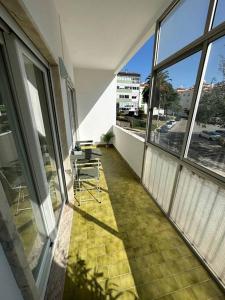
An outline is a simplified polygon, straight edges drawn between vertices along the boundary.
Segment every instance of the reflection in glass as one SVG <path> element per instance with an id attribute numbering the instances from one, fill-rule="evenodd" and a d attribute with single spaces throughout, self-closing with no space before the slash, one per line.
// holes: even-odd
<path id="1" fill-rule="evenodd" d="M 36 129 L 38 133 L 39 139 L 46 176 L 48 182 L 50 194 L 51 199 L 55 216 L 57 222 L 61 210 L 62 202 L 60 191 L 59 179 L 57 170 L 56 161 L 53 142 L 52 138 L 51 127 L 49 121 L 49 117 L 47 105 L 46 92 L 44 83 L 44 79 L 42 71 L 38 68 L 26 57 L 24 57 L 25 68 L 27 77 L 27 82 L 29 90 L 30 95 L 30 99 L 34 114 L 34 120 Z"/>
<path id="2" fill-rule="evenodd" d="M 68 101 L 69 117 L 70 122 L 71 136 L 71 145 L 75 146 L 75 142 L 74 144 L 75 138 L 75 129 L 76 131 L 75 124 L 75 116 L 74 112 L 75 112 L 74 106 L 74 102 L 73 91 L 72 90 L 68 85 L 67 90 Z"/>
<path id="3" fill-rule="evenodd" d="M 181 0 L 177 5 L 162 22 L 160 28 L 160 34 L 158 56 L 158 63 L 165 59 L 171 55 L 184 47 L 199 37 L 204 33 L 204 29 L 206 21 L 209 3 L 209 0 Z"/>
<path id="4" fill-rule="evenodd" d="M 151 130 L 151 134 L 150 137 L 151 141 L 177 154 L 179 154 L 181 150 L 185 133 L 186 131 L 187 121 L 192 100 L 197 73 L 200 59 L 200 51 L 170 67 L 159 72 L 156 78 L 156 86 L 152 104 L 153 110 Z"/>
<path id="5" fill-rule="evenodd" d="M 218 0 L 217 4 L 216 11 L 213 23 L 213 28 L 217 26 L 223 22 L 225 21 L 225 1 L 223 0 Z"/>
<path id="6" fill-rule="evenodd" d="M 0 191 L 2 188 L 9 204 L 10 208 L 17 230 L 19 234 L 31 269 L 36 279 L 41 262 L 43 253 L 47 239 L 40 213 L 38 209 L 30 196 L 26 181 L 23 172 L 14 139 L 14 134 L 10 125 L 5 104 L 6 96 L 4 93 L 2 84 L 4 79 L 2 77 L 4 73 L 3 62 L 1 55 L 0 56 L 0 79 L 1 83 L 0 88 Z"/>
<path id="7" fill-rule="evenodd" d="M 225 37 L 222 38 L 217 40 L 210 45 L 209 46 L 209 58 L 203 84 L 202 86 L 200 99 L 195 120 L 188 154 L 188 158 L 209 169 L 225 177 L 225 54 Z"/>

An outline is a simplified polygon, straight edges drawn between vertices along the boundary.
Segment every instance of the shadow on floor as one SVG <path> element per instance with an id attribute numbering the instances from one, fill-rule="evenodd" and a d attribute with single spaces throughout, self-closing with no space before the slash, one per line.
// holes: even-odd
<path id="1" fill-rule="evenodd" d="M 90 222 L 92 222 L 99 226 L 110 233 L 119 238 L 121 238 L 119 232 L 115 230 L 106 224 L 102 222 L 98 219 L 89 214 L 78 207 L 72 204 L 69 204 L 70 207 L 79 214 L 86 220 Z"/>
<path id="2" fill-rule="evenodd" d="M 210 299 L 224 299 L 218 288 L 193 254 L 143 188 L 123 159 L 112 149 L 103 149 L 102 163 L 105 177 L 102 183 L 107 192 L 104 201 L 99 205 L 93 201 L 80 207 L 72 206 L 74 213 L 74 217 L 70 245 L 70 255 L 67 270 L 63 299 L 93 300 L 108 299 L 132 299 L 150 300 L 154 299 L 167 300 L 178 300 L 189 299 L 193 300 Z"/>
<path id="3" fill-rule="evenodd" d="M 117 285 L 112 283 L 107 279 L 104 282 L 104 276 L 103 272 L 98 272 L 97 269 L 93 269 L 88 267 L 85 260 L 78 256 L 77 254 L 75 262 L 67 264 L 67 273 L 73 274 L 73 276 L 67 276 L 66 280 L 67 288 L 73 291 L 74 296 L 73 300 L 77 299 L 82 300 L 80 299 L 91 300 L 113 300 L 120 299 L 124 294 L 128 293 L 132 295 L 132 292 L 122 292 L 117 290 Z"/>

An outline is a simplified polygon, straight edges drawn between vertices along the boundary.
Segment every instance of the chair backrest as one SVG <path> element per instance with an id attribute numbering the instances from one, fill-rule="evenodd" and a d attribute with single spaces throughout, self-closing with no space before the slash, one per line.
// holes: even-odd
<path id="1" fill-rule="evenodd" d="M 10 183 L 6 177 L 2 170 L 0 170 L 0 181 L 4 183 L 5 181 L 5 184 L 9 187 L 7 188 L 13 189 L 12 185 Z"/>
<path id="2" fill-rule="evenodd" d="M 78 141 L 77 140 L 76 145 L 80 146 L 85 145 L 92 145 L 93 144 L 93 140 L 84 140 L 82 141 Z"/>
<path id="3" fill-rule="evenodd" d="M 10 183 L 6 177 L 3 171 L 1 169 L 0 172 L 0 181 L 3 187 L 4 191 L 5 194 L 10 206 L 13 204 L 17 194 L 17 192 Z"/>
<path id="4" fill-rule="evenodd" d="M 75 167 L 75 172 L 78 177 L 80 175 L 78 174 L 82 172 L 82 170 L 92 169 L 96 169 L 97 173 L 97 177 L 99 178 L 100 174 L 100 161 L 97 157 L 96 159 L 88 160 L 90 161 L 84 160 L 77 160 L 74 165 Z"/>

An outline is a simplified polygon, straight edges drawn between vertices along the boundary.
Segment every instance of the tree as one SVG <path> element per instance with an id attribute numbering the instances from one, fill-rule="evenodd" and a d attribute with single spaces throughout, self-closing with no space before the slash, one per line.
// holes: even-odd
<path id="1" fill-rule="evenodd" d="M 210 92 L 206 92 L 202 91 L 202 96 L 199 104 L 198 111 L 196 117 L 196 121 L 202 123 L 207 123 L 211 120 L 209 118 L 218 117 L 224 122 L 225 122 L 225 82 L 220 82 L 222 83 L 217 83 L 212 89 Z"/>
<path id="2" fill-rule="evenodd" d="M 144 103 L 148 103 L 150 89 L 151 83 L 151 75 L 149 75 L 146 79 L 146 84 L 142 92 L 143 102 Z"/>
<path id="3" fill-rule="evenodd" d="M 181 107 L 179 103 L 179 96 L 176 90 L 175 90 L 170 82 L 171 80 L 169 76 L 169 72 L 167 71 L 162 71 L 157 74 L 156 82 L 155 93 L 153 101 L 154 101 L 154 106 L 157 107 L 164 109 L 166 116 L 168 112 L 168 110 L 172 110 L 173 112 L 177 112 L 179 111 Z M 143 97 L 143 102 L 146 103 L 148 102 L 150 86 L 151 86 L 151 76 L 150 74 L 147 78 L 147 83 L 142 93 Z"/>
<path id="4" fill-rule="evenodd" d="M 215 83 L 213 87 L 212 87 L 210 91 L 204 91 L 204 87 L 203 86 L 202 94 L 199 105 L 198 110 L 196 117 L 196 121 L 202 123 L 206 123 L 210 122 L 210 119 L 218 117 L 224 124 L 225 122 L 225 58 L 221 55 L 219 64 L 218 69 L 221 73 L 222 77 L 222 81 Z M 216 77 L 212 77 L 211 83 L 216 81 Z"/>

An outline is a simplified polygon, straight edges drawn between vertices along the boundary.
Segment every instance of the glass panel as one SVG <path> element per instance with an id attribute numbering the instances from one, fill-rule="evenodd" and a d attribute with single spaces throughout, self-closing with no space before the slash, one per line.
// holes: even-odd
<path id="1" fill-rule="evenodd" d="M 225 21 L 225 0 L 218 0 L 217 7 L 216 6 L 216 11 L 213 23 L 213 28 Z"/>
<path id="2" fill-rule="evenodd" d="M 53 142 L 51 128 L 49 120 L 49 116 L 48 112 L 46 92 L 44 82 L 44 75 L 41 70 L 34 65 L 28 58 L 24 56 L 25 70 L 26 70 L 28 89 L 29 87 L 30 98 L 31 104 L 33 109 L 35 126 L 38 133 L 40 145 L 42 153 L 43 162 L 45 167 L 45 170 L 50 192 L 50 195 L 56 219 L 57 223 L 60 213 L 62 204 L 62 200 L 60 192 L 60 187 L 55 155 Z"/>
<path id="3" fill-rule="evenodd" d="M 225 175 L 225 58 L 224 53 L 225 37 L 217 40 L 208 46 L 210 53 L 201 93 L 200 100 L 195 120 L 188 154 L 188 158 L 209 169 L 223 176 Z"/>
<path id="4" fill-rule="evenodd" d="M 75 145 L 74 141 L 75 137 L 75 126 L 74 109 L 74 105 L 73 100 L 74 102 L 73 92 L 71 88 L 69 87 L 67 87 L 68 102 L 69 114 L 70 120 L 71 136 L 72 141 L 71 141 L 73 146 Z"/>
<path id="5" fill-rule="evenodd" d="M 209 3 L 209 0 L 181 0 L 178 4 L 166 18 L 162 21 L 160 29 L 160 35 L 158 55 L 158 63 L 165 59 L 171 55 L 184 47 L 199 37 L 204 33 L 204 29 L 206 21 Z"/>
<path id="6" fill-rule="evenodd" d="M 14 137 L 14 133 L 11 128 L 5 103 L 7 97 L 5 93 L 6 83 L 5 73 L 2 56 L 0 52 L 0 83 L 1 81 L 0 90 L 0 185 L 3 189 L 9 204 L 14 221 L 19 234 L 31 269 L 36 279 L 42 258 L 43 253 L 47 239 L 39 209 L 30 196 L 28 188 L 16 147 Z"/>
<path id="7" fill-rule="evenodd" d="M 153 98 L 153 111 L 150 140 L 177 154 L 179 154 L 181 150 L 186 129 L 187 121 L 192 100 L 198 67 L 199 65 L 201 52 L 198 52 L 170 67 L 161 71 L 157 75 L 155 92 Z"/>

